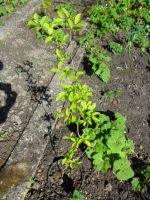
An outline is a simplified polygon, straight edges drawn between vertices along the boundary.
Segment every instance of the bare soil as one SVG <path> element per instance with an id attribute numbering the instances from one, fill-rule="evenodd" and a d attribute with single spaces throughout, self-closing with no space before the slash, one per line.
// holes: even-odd
<path id="1" fill-rule="evenodd" d="M 90 86 L 93 90 L 94 95 L 93 99 L 97 104 L 97 110 L 106 112 L 109 115 L 115 112 L 119 112 L 127 117 L 127 125 L 126 136 L 134 140 L 136 154 L 130 158 L 134 169 L 144 165 L 149 162 L 150 151 L 149 147 L 150 137 L 150 122 L 149 118 L 150 110 L 150 101 L 148 97 L 150 96 L 150 90 L 149 88 L 150 84 L 149 57 L 149 53 L 142 53 L 138 48 L 134 48 L 132 53 L 124 52 L 123 54 L 112 56 L 113 58 L 111 64 L 111 81 L 107 84 L 102 83 L 94 74 L 89 73 L 88 68 L 86 70 L 88 74 L 84 78 L 84 82 Z M 85 156 L 83 159 L 83 166 L 73 174 L 65 171 L 63 178 L 61 175 L 63 168 L 60 163 L 63 155 L 67 148 L 67 143 L 62 139 L 63 135 L 69 133 L 70 129 L 63 127 L 62 122 L 51 135 L 53 139 L 50 143 L 55 149 L 54 160 L 49 161 L 50 147 L 48 146 L 45 154 L 35 177 L 37 184 L 31 189 L 26 198 L 26 200 L 38 199 L 41 200 L 55 200 L 70 199 L 72 195 L 73 190 L 76 189 L 80 190 L 88 200 L 122 200 L 126 199 L 131 200 L 150 199 L 150 195 L 148 192 L 144 194 L 133 192 L 131 186 L 128 182 L 123 182 L 117 181 L 111 171 L 103 174 L 94 171 L 89 160 Z M 110 98 L 103 95 L 103 91 L 112 90 L 114 89 L 118 89 L 122 91 L 122 95 L 119 97 Z M 87 68 L 84 61 L 81 69 Z"/>

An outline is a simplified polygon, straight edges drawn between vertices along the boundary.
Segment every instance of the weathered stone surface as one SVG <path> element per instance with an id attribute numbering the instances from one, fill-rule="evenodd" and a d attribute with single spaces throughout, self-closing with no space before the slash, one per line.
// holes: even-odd
<path id="1" fill-rule="evenodd" d="M 44 45 L 42 41 L 36 39 L 33 32 L 29 33 L 26 24 L 22 24 L 19 29 L 16 29 L 14 33 L 5 39 L 0 42 L 0 58 L 2 69 L 0 72 L 0 77 L 1 81 L 0 86 L 0 92 L 2 92 L 1 98 L 3 102 L 0 108 L 1 115 L 0 118 L 0 132 L 4 131 L 8 132 L 10 136 L 9 141 L 0 143 L 0 167 L 4 164 L 6 159 L 7 159 L 19 138 L 20 138 L 21 134 L 26 127 L 33 113 L 37 106 L 38 102 L 32 100 L 33 98 L 33 93 L 39 97 L 44 90 L 49 84 L 52 77 L 49 72 L 50 67 L 54 66 L 56 59 L 55 52 L 55 48 L 53 45 L 49 46 Z M 28 91 L 30 84 L 31 79 L 34 83 L 33 86 L 35 91 Z M 26 72 L 19 72 L 20 69 L 26 70 Z M 4 99 L 6 100 L 4 104 Z"/>
<path id="2" fill-rule="evenodd" d="M 18 25 L 27 19 L 32 13 L 36 11 L 39 6 L 39 4 L 43 1 L 41 0 L 31 0 L 33 1 L 29 1 L 29 3 L 25 6 L 14 13 L 12 17 L 11 16 L 10 20 L 6 21 L 5 26 L 1 27 L 0 30 L 0 40 L 1 40 L 7 37 L 8 35 L 13 34 L 14 31 L 17 31 L 14 29 L 18 28 Z"/>

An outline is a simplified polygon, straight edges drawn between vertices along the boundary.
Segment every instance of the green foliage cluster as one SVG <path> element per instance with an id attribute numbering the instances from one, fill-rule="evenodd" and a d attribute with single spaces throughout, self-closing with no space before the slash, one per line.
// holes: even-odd
<path id="1" fill-rule="evenodd" d="M 116 113 L 114 118 L 116 119 L 112 120 L 107 116 L 103 114 L 99 114 L 99 120 L 96 124 L 95 128 L 85 128 L 83 132 L 83 136 L 84 135 L 90 139 L 88 140 L 90 144 L 86 150 L 86 153 L 88 157 L 92 160 L 94 166 L 97 171 L 105 172 L 109 169 L 113 169 L 113 171 L 116 176 L 119 180 L 128 180 L 128 179 L 133 177 L 134 173 L 131 167 L 131 165 L 128 159 L 128 155 L 134 153 L 134 145 L 132 140 L 129 140 L 125 138 L 125 134 L 124 134 L 126 126 L 125 125 L 126 118 L 121 115 L 120 113 Z"/>
<path id="2" fill-rule="evenodd" d="M 73 17 L 70 15 L 70 11 L 63 7 L 58 7 L 57 12 L 57 16 L 52 19 L 46 16 L 41 16 L 36 13 L 34 14 L 33 18 L 28 21 L 28 26 L 36 30 L 37 36 L 39 38 L 43 37 L 45 39 L 45 43 L 53 42 L 58 43 L 64 43 L 68 41 L 69 39 L 69 34 L 66 34 L 63 29 L 65 28 L 69 30 L 70 32 L 70 37 L 73 30 L 74 31 L 78 32 L 83 26 L 84 25 L 82 21 L 81 20 L 81 14 L 78 14 Z"/>
<path id="3" fill-rule="evenodd" d="M 24 4 L 28 1 L 26 0 L 0 0 L 0 17 L 6 15 L 7 14 L 11 15 L 14 11 L 17 6 L 25 5 Z"/>
<path id="4" fill-rule="evenodd" d="M 127 39 L 129 42 L 130 47 L 133 43 L 137 45 L 143 49 L 141 50 L 146 50 L 149 46 L 150 45 L 149 38 L 150 29 L 149 25 L 150 21 L 150 1 L 148 0 L 143 0 L 139 1 L 133 0 L 123 0 L 119 1 L 115 0 L 111 0 L 106 3 L 106 4 L 101 1 L 97 5 L 93 5 L 89 11 L 88 13 L 90 22 L 94 23 L 94 29 L 96 30 L 96 34 L 98 37 L 102 37 L 109 33 L 113 33 L 125 31 L 127 34 Z"/>
<path id="5" fill-rule="evenodd" d="M 132 182 L 132 187 L 134 191 L 140 192 L 144 192 L 148 189 L 150 188 L 150 165 L 148 165 L 144 167 L 143 168 L 138 174 L 139 174 L 139 177 L 135 177 L 133 178 L 131 184 Z"/>
<path id="6" fill-rule="evenodd" d="M 32 19 L 28 21 L 28 26 L 36 30 L 37 37 L 39 38 L 43 38 L 45 39 L 45 43 L 52 42 L 59 43 L 63 43 L 69 40 L 69 35 L 65 33 L 62 29 L 58 29 L 59 26 L 61 22 L 61 20 L 53 19 L 53 20 L 46 16 L 42 17 L 36 13 L 35 13 Z"/>
<path id="7" fill-rule="evenodd" d="M 112 53 L 115 54 L 120 54 L 123 50 L 123 46 L 120 44 L 116 42 L 112 41 L 109 42 L 109 47 Z"/>
<path id="8" fill-rule="evenodd" d="M 43 13 L 47 16 L 49 16 L 51 13 L 53 5 L 53 0 L 43 0 L 41 4 L 40 9 L 42 12 Z"/>
<path id="9" fill-rule="evenodd" d="M 90 63 L 91 61 L 92 67 L 92 68 L 95 73 L 102 81 L 107 83 L 109 81 L 110 77 L 110 71 L 109 67 L 107 63 L 109 63 L 111 59 L 111 57 L 107 55 L 105 51 L 103 49 L 97 50 L 93 48 L 88 56 L 89 58 Z"/>
<path id="10" fill-rule="evenodd" d="M 58 4 L 56 8 L 58 10 L 62 10 L 62 8 L 64 8 L 68 11 L 69 15 L 69 16 L 73 21 L 73 19 L 75 16 L 75 10 L 72 4 L 70 3 L 60 3 L 62 4 Z"/>
<path id="11" fill-rule="evenodd" d="M 94 34 L 92 32 L 88 32 L 85 37 L 81 38 L 80 41 L 80 42 L 84 47 L 86 51 L 86 54 L 91 65 L 91 66 L 92 69 L 95 73 L 102 81 L 107 83 L 109 81 L 110 77 L 110 70 L 108 64 L 111 60 L 111 57 L 107 55 L 106 51 L 105 50 L 101 48 L 101 49 L 97 46 L 96 41 L 94 39 Z"/>
<path id="12" fill-rule="evenodd" d="M 62 72 L 61 70 L 62 66 L 65 60 L 61 61 L 67 57 L 58 49 L 56 49 L 56 53 L 59 61 L 57 67 L 51 69 L 51 72 L 55 73 L 61 71 L 59 78 L 61 81 L 61 85 L 63 89 L 63 92 L 59 93 L 59 94 L 56 99 L 58 101 L 68 101 L 68 106 L 65 111 L 64 113 L 59 112 L 57 113 L 57 117 L 62 118 L 60 117 L 65 117 L 64 121 L 69 124 L 71 123 L 75 123 L 78 125 L 92 125 L 92 120 L 97 120 L 96 115 L 98 115 L 98 113 L 93 111 L 95 110 L 96 104 L 89 100 L 90 99 L 88 98 L 92 96 L 92 92 L 90 88 L 86 85 L 85 84 L 81 84 L 81 82 L 80 77 L 85 74 L 84 73 L 83 71 L 74 71 L 69 65 L 65 67 L 64 68 Z M 65 80 L 71 81 L 74 83 L 72 84 L 64 83 L 67 81 Z"/>
<path id="13" fill-rule="evenodd" d="M 66 66 L 61 72 L 61 68 L 52 68 L 51 72 L 60 72 L 59 77 L 61 81 L 61 85 L 63 89 L 63 92 L 59 93 L 55 100 L 62 101 L 66 102 L 66 107 L 64 111 L 60 108 L 58 108 L 57 118 L 64 118 L 64 122 L 67 124 L 76 124 L 77 128 L 77 137 L 73 132 L 68 136 L 63 137 L 71 142 L 71 147 L 64 156 L 62 163 L 67 166 L 72 170 L 75 170 L 81 162 L 78 153 L 80 146 L 84 144 L 86 147 L 86 154 L 90 160 L 91 159 L 94 166 L 96 170 L 104 172 L 112 168 L 114 173 L 119 180 L 127 180 L 133 177 L 134 173 L 131 167 L 131 165 L 128 159 L 128 155 L 134 153 L 134 146 L 132 141 L 125 138 L 125 123 L 126 119 L 122 115 L 118 113 L 115 114 L 115 119 L 111 120 L 108 116 L 95 111 L 96 107 L 96 103 L 95 103 L 89 99 L 93 96 L 91 89 L 87 85 L 83 84 L 80 77 L 84 74 L 82 71 L 78 71 L 72 70 L 70 66 Z M 58 58 L 65 57 L 58 48 L 56 51 Z M 65 83 L 67 79 L 73 82 L 72 84 Z M 79 127 L 82 127 L 82 131 L 79 131 Z"/>

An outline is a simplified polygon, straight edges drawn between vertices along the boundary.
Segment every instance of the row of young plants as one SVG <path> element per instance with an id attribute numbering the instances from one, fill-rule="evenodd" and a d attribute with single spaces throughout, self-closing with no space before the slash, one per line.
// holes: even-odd
<path id="1" fill-rule="evenodd" d="M 28 26 L 36 30 L 37 37 L 45 39 L 45 43 L 54 42 L 60 47 L 56 49 L 57 61 L 57 66 L 51 69 L 51 73 L 59 73 L 60 84 L 62 88 L 62 92 L 56 97 L 56 101 L 61 101 L 65 102 L 65 109 L 59 108 L 58 106 L 56 117 L 58 119 L 63 118 L 66 125 L 76 124 L 76 132 L 64 136 L 65 139 L 71 142 L 70 149 L 64 154 L 64 158 L 62 164 L 73 171 L 77 169 L 82 162 L 82 157 L 79 153 L 81 145 L 84 146 L 86 156 L 90 159 L 95 170 L 101 172 L 105 172 L 111 169 L 118 180 L 123 181 L 131 180 L 134 191 L 142 191 L 150 185 L 150 167 L 147 166 L 138 172 L 139 176 L 135 173 L 130 161 L 129 156 L 134 154 L 134 144 L 132 140 L 126 138 L 125 134 L 126 126 L 126 118 L 119 113 L 115 113 L 113 117 L 111 117 L 96 111 L 96 103 L 91 100 L 93 94 L 91 88 L 82 82 L 83 71 L 76 70 L 72 69 L 70 65 L 66 65 L 69 56 L 62 52 L 65 43 L 71 40 L 75 32 L 79 32 L 84 25 L 83 21 L 81 19 L 81 14 L 75 14 L 74 10 L 70 4 L 63 4 L 57 7 L 57 15 L 52 19 L 47 16 L 41 16 L 35 12 L 34 16 L 28 22 Z M 111 59 L 103 49 L 97 50 L 95 43 L 95 33 L 101 35 L 94 26 L 96 33 L 91 32 L 87 34 L 85 39 L 80 39 L 80 41 L 83 45 L 92 64 L 92 68 L 101 79 L 106 83 L 110 77 L 110 71 L 107 64 Z M 111 30 L 110 28 L 106 29 L 107 26 L 102 28 L 104 34 L 107 30 Z M 89 13 L 94 12 L 92 7 Z M 110 12 L 109 6 L 105 5 Z M 106 23 L 101 22 L 102 26 Z M 95 19 L 98 19 L 102 16 L 99 16 Z M 125 5 L 129 7 L 129 3 Z M 110 7 L 113 8 L 111 3 Z M 133 1 L 127 1 L 131 3 Z M 116 1 L 111 1 L 112 3 Z"/>

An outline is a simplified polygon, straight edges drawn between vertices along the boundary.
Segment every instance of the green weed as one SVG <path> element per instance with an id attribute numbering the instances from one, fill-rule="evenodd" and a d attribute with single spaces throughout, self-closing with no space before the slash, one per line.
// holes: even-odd
<path id="1" fill-rule="evenodd" d="M 131 183 L 132 185 L 133 190 L 139 192 L 144 192 L 150 188 L 150 166 L 148 165 L 146 166 L 141 170 L 140 169 L 139 176 L 140 177 L 134 177 Z"/>
<path id="2" fill-rule="evenodd" d="M 109 42 L 109 47 L 110 51 L 114 54 L 118 54 L 122 53 L 123 49 L 123 46 L 120 44 L 116 42 L 112 41 Z"/>
<path id="3" fill-rule="evenodd" d="M 87 57 L 91 65 L 91 66 L 92 69 L 95 73 L 102 81 L 107 83 L 109 81 L 110 77 L 110 71 L 108 63 L 111 61 L 111 57 L 107 55 L 106 51 L 104 49 L 97 47 L 96 42 L 94 39 L 94 34 L 92 32 L 88 32 L 85 37 L 81 38 L 80 41 L 80 42 L 83 46 L 85 48 Z"/>
<path id="4" fill-rule="evenodd" d="M 85 128 L 83 134 L 84 135 L 89 138 L 89 144 L 90 144 L 87 148 L 86 152 L 87 156 L 91 159 L 96 170 L 99 171 L 105 172 L 109 169 L 113 169 L 113 171 L 116 176 L 119 180 L 128 180 L 128 179 L 133 177 L 134 173 L 131 167 L 131 165 L 128 159 L 128 155 L 134 153 L 134 146 L 132 141 L 126 139 L 124 134 L 126 126 L 125 127 L 125 123 L 126 119 L 119 113 L 115 113 L 115 120 L 111 120 L 108 116 L 101 114 L 100 114 L 99 118 L 99 122 L 96 123 L 96 127 L 94 129 L 92 128 Z"/>
<path id="5" fill-rule="evenodd" d="M 105 92 L 104 91 L 104 96 L 112 98 L 121 96 L 123 92 L 121 90 L 117 89 L 115 90 L 109 90 Z"/>
<path id="6" fill-rule="evenodd" d="M 81 194 L 82 193 L 76 190 L 74 190 L 73 194 L 73 198 L 70 199 L 73 200 L 85 200 L 84 196 Z"/>

